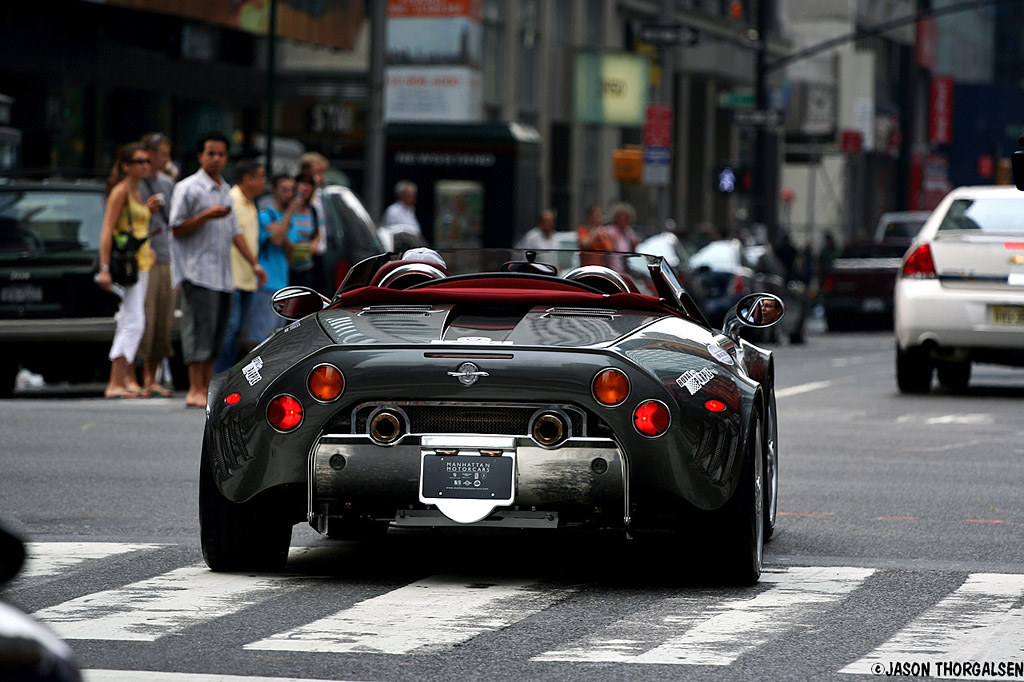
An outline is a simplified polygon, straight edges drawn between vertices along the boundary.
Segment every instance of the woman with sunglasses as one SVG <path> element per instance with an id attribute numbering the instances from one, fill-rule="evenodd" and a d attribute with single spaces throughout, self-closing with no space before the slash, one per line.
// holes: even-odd
<path id="1" fill-rule="evenodd" d="M 139 183 L 149 173 L 150 153 L 141 144 L 133 143 L 121 147 L 107 184 L 108 196 L 99 244 L 99 272 L 95 280 L 101 288 L 111 292 L 113 283 L 110 271 L 111 251 L 115 234 L 130 233 L 136 238 L 147 240 L 138 250 L 138 282 L 125 287 L 109 357 L 111 361 L 110 379 L 104 395 L 108 398 L 141 398 L 141 390 L 135 374 L 135 357 L 145 326 L 144 306 L 149 268 L 153 260 L 148 246 L 148 237 L 151 211 L 156 209 L 158 200 L 155 196 L 144 202 L 139 192 Z"/>

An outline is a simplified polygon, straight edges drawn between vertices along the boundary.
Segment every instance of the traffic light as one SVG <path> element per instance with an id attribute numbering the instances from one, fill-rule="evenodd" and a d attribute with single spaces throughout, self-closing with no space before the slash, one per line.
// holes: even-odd
<path id="1" fill-rule="evenodd" d="M 713 187 L 715 191 L 725 194 L 737 193 L 746 194 L 753 190 L 754 178 L 753 169 L 724 165 L 715 169 L 713 181 Z"/>

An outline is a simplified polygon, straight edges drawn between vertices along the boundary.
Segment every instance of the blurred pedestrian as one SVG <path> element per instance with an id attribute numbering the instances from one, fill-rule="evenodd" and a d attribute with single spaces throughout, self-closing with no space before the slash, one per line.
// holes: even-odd
<path id="1" fill-rule="evenodd" d="M 275 330 L 284 325 L 285 321 L 271 309 L 271 298 L 276 291 L 289 285 L 289 262 L 294 246 L 289 238 L 292 218 L 302 202 L 295 202 L 295 180 L 287 175 L 281 174 L 273 176 L 271 189 L 272 203 L 259 211 L 259 260 L 267 274 L 267 282 L 255 293 L 252 312 L 250 317 L 247 342 L 253 346 L 261 342 Z"/>
<path id="2" fill-rule="evenodd" d="M 176 185 L 171 204 L 170 223 L 172 231 L 172 283 L 180 287 L 183 359 L 188 368 L 190 387 L 185 399 L 187 407 L 205 407 L 211 376 L 222 346 L 230 313 L 231 297 L 234 287 L 230 262 L 231 244 L 235 245 L 255 273 L 259 287 L 265 283 L 266 275 L 245 240 L 233 212 L 230 188 L 221 175 L 228 159 L 228 140 L 222 133 L 212 132 L 199 136 L 197 153 L 200 169 Z"/>
<path id="3" fill-rule="evenodd" d="M 517 244 L 516 249 L 559 249 L 559 243 L 555 236 L 555 212 L 549 208 L 541 211 L 537 218 L 536 226 L 527 231 Z"/>
<path id="4" fill-rule="evenodd" d="M 329 168 L 329 163 L 326 157 L 317 152 L 306 152 L 299 157 L 299 175 L 309 175 L 313 178 L 314 190 L 310 204 L 317 220 L 318 240 L 316 248 L 313 254 L 313 288 L 320 292 L 329 294 L 334 291 L 334 283 L 329 274 L 325 272 L 323 258 L 328 246 L 326 215 L 323 204 L 322 191 L 326 181 L 326 175 Z"/>
<path id="5" fill-rule="evenodd" d="M 818 276 L 819 285 L 823 284 L 825 279 L 831 271 L 834 260 L 839 256 L 839 249 L 832 231 L 826 231 L 824 235 L 824 241 L 817 258 Z"/>
<path id="6" fill-rule="evenodd" d="M 608 245 L 610 251 L 625 252 L 633 252 L 639 241 L 632 226 L 636 219 L 636 213 L 631 204 L 624 202 L 619 202 L 610 206 L 609 213 L 611 221 L 608 225 L 604 226 L 599 233 L 601 237 Z M 625 272 L 625 263 L 622 256 L 605 256 L 604 264 L 620 272 Z"/>
<path id="7" fill-rule="evenodd" d="M 605 223 L 603 209 L 595 203 L 587 208 L 584 222 L 577 227 L 578 244 L 580 249 L 586 251 L 606 251 L 611 249 L 611 242 L 600 233 Z M 580 254 L 581 265 L 596 264 L 602 264 L 602 258 L 593 254 Z"/>
<path id="8" fill-rule="evenodd" d="M 234 284 L 229 322 L 220 356 L 214 368 L 214 373 L 225 371 L 235 364 L 239 356 L 238 342 L 242 331 L 250 317 L 250 312 L 258 286 L 253 268 L 234 244 L 231 249 L 231 267 Z M 243 159 L 235 164 L 235 174 L 238 181 L 230 190 L 234 214 L 250 252 L 255 254 L 259 253 L 259 223 L 255 200 L 265 192 L 266 177 L 263 165 L 251 159 Z"/>
<path id="9" fill-rule="evenodd" d="M 295 197 L 293 201 L 296 205 L 291 220 L 289 238 L 293 245 L 290 258 L 289 283 L 293 285 L 315 288 L 313 254 L 317 250 L 320 237 L 317 226 L 317 214 L 311 203 L 315 184 L 311 175 L 300 174 L 295 177 Z"/>
<path id="10" fill-rule="evenodd" d="M 157 372 L 165 359 L 173 356 L 172 333 L 176 304 L 176 293 L 171 283 L 171 248 L 168 224 L 173 186 L 173 181 L 158 169 L 166 167 L 171 155 L 171 141 L 160 133 L 151 133 L 143 136 L 141 143 L 151 156 L 148 171 L 139 186 L 140 196 L 149 203 L 152 199 L 149 229 L 149 243 L 153 258 L 149 271 L 145 302 L 145 327 L 137 355 L 143 361 L 142 380 L 142 393 L 144 397 L 156 396 L 169 398 L 174 392 L 164 387 L 157 379 Z"/>
<path id="11" fill-rule="evenodd" d="M 408 225 L 413 227 L 422 235 L 422 230 L 415 213 L 415 206 L 417 198 L 417 185 L 410 180 L 399 180 L 394 187 L 396 201 L 387 207 L 381 219 L 381 226 L 394 225 Z"/>
<path id="12" fill-rule="evenodd" d="M 111 362 L 110 378 L 104 394 L 106 398 L 141 398 L 141 388 L 135 375 L 134 361 L 145 326 L 145 312 L 144 308 L 149 268 L 153 259 L 148 244 L 151 209 L 157 208 L 156 198 L 151 196 L 147 203 L 139 193 L 139 184 L 147 173 L 150 162 L 150 153 L 140 143 L 129 143 L 120 148 L 108 182 L 108 197 L 100 236 L 99 255 L 99 271 L 96 276 L 96 282 L 101 288 L 111 291 L 116 283 L 124 288 L 109 358 Z M 114 282 L 111 271 L 112 253 L 115 240 L 129 240 L 130 236 L 139 241 L 136 259 L 138 274 L 135 282 Z"/>

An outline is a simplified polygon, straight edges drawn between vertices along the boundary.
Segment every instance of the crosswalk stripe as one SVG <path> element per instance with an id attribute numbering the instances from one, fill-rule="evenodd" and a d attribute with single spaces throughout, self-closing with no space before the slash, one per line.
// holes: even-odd
<path id="1" fill-rule="evenodd" d="M 288 581 L 295 583 L 295 576 L 227 574 L 212 572 L 202 564 L 176 569 L 164 574 L 119 588 L 90 594 L 35 612 L 34 616 L 47 624 L 63 638 L 70 639 L 153 641 L 164 635 L 181 631 L 197 623 L 229 615 L 259 602 L 267 593 L 279 589 Z"/>
<path id="2" fill-rule="evenodd" d="M 26 546 L 26 562 L 16 579 L 21 580 L 58 575 L 82 562 L 93 559 L 101 559 L 132 552 L 163 547 L 163 544 L 141 543 L 133 544 L 105 542 L 28 542 Z"/>
<path id="3" fill-rule="evenodd" d="M 781 570 L 769 570 L 762 573 L 761 582 L 771 586 L 752 598 L 734 598 L 703 607 L 701 597 L 691 596 L 667 599 L 653 609 L 641 612 L 604 628 L 590 637 L 565 650 L 548 651 L 531 659 L 535 661 L 608 662 L 653 664 L 728 665 L 745 653 L 762 645 L 782 631 L 805 622 L 851 592 L 873 573 L 874 569 L 843 567 L 792 567 Z"/>
<path id="4" fill-rule="evenodd" d="M 339 680 L 318 680 L 302 678 L 261 677 L 232 675 L 181 673 L 149 671 L 89 669 L 83 671 L 84 682 L 344 682 Z"/>
<path id="5" fill-rule="evenodd" d="M 891 663 L 989 661 L 1020 660 L 1024 657 L 1024 595 L 1024 575 L 978 573 L 970 575 L 961 587 L 946 597 L 865 657 L 843 668 L 841 673 L 870 674 L 873 666 L 880 664 L 886 667 Z"/>
<path id="6" fill-rule="evenodd" d="M 346 653 L 350 652 L 394 654 L 419 653 L 446 649 L 484 633 L 506 627 L 546 608 L 575 592 L 575 588 L 558 588 L 524 580 L 499 580 L 480 582 L 456 576 L 433 576 L 359 603 L 332 615 L 300 627 L 245 645 L 246 650 L 265 650 Z"/>

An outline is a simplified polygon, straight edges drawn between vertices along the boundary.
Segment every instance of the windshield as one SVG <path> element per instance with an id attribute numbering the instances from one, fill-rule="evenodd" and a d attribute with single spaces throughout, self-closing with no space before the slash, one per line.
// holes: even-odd
<path id="1" fill-rule="evenodd" d="M 952 202 L 938 229 L 942 231 L 963 230 L 979 231 L 989 233 L 1001 233 L 1020 234 L 1024 233 L 1024 196 L 1017 198 L 1002 197 L 996 198 L 957 199 Z"/>
<path id="2" fill-rule="evenodd" d="M 9 190 L 0 190 L 0 252 L 19 252 L 39 250 L 78 250 L 98 248 L 104 210 L 104 195 L 98 190 L 94 192 L 66 190 Z"/>

